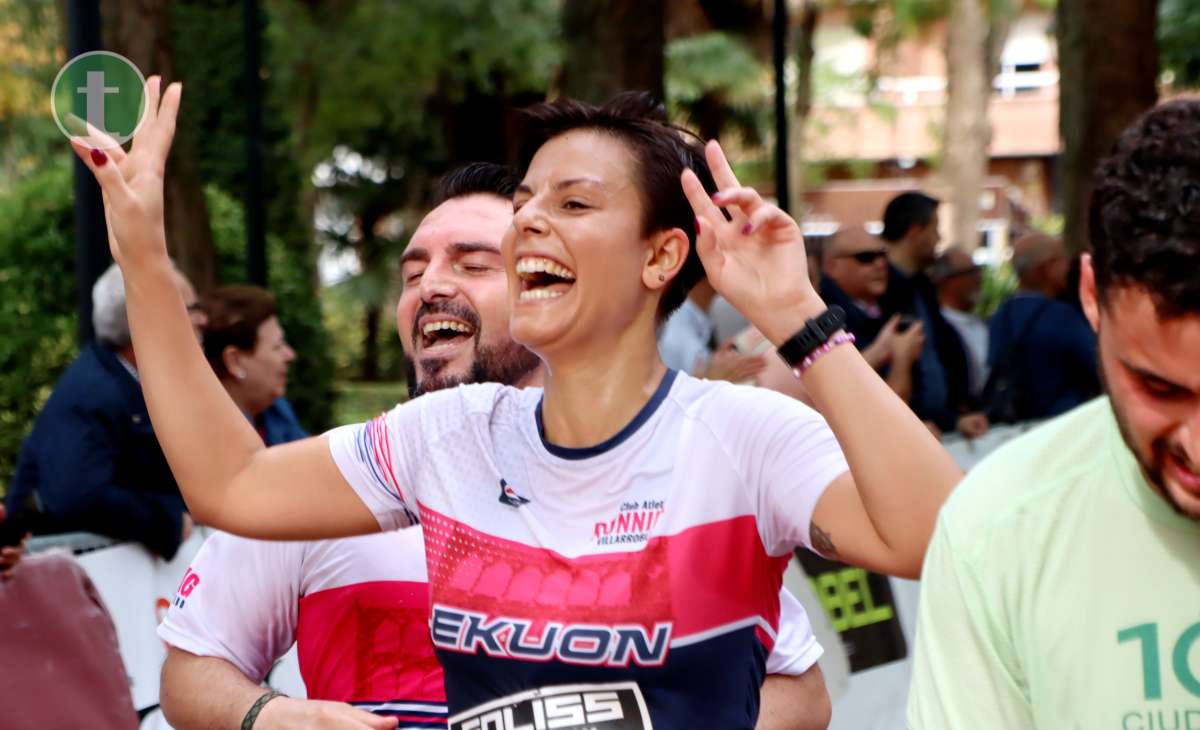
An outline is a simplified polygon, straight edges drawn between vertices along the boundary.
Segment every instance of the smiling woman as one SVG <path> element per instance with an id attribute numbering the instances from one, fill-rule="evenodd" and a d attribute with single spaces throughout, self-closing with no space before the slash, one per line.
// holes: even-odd
<path id="1" fill-rule="evenodd" d="M 97 160 L 76 146 L 104 189 L 115 253 L 130 282 L 129 309 L 154 424 L 193 513 L 210 525 L 257 538 L 316 538 L 423 524 L 432 603 L 431 635 L 445 672 L 451 727 L 754 728 L 765 659 L 776 638 L 781 572 L 797 545 L 885 573 L 916 576 L 938 508 L 961 473 L 925 428 L 847 343 L 837 311 L 827 311 L 808 279 L 803 241 L 796 222 L 737 181 L 716 142 L 705 148 L 666 121 L 662 109 L 645 95 L 627 94 L 600 108 L 564 100 L 534 108 L 534 129 L 499 259 L 507 275 L 512 334 L 546 363 L 545 389 L 479 384 L 428 393 L 374 420 L 293 445 L 265 450 L 187 341 L 186 314 L 170 282 L 162 230 L 162 173 L 180 93 L 170 88 L 159 112 L 157 79 L 148 90 L 152 110 L 130 154 Z M 744 313 L 802 376 L 821 413 L 774 392 L 701 380 L 666 369 L 656 355 L 655 329 L 705 272 L 715 289 Z M 409 338 L 421 366 L 438 373 L 490 330 L 448 303 L 460 277 L 497 265 L 494 253 L 477 250 L 435 259 L 414 239 L 405 263 L 406 291 L 421 292 Z"/>
<path id="2" fill-rule="evenodd" d="M 253 423 L 268 445 L 292 441 L 308 435 L 300 425 L 291 407 L 285 399 L 289 367 L 297 355 L 287 342 L 277 316 L 276 300 L 268 291 L 254 286 L 234 285 L 215 289 L 202 297 L 195 308 L 204 323 L 201 330 L 204 354 L 232 399 Z"/>

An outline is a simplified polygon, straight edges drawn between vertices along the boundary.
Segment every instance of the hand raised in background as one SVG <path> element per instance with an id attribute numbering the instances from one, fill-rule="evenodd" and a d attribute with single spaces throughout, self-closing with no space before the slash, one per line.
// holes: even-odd
<path id="1" fill-rule="evenodd" d="M 697 367 L 697 371 L 702 377 L 712 380 L 723 380 L 736 383 L 742 382 L 750 379 L 757 375 L 765 366 L 763 355 L 744 354 L 735 349 L 733 342 L 729 340 L 713 353 L 706 367 Z"/>

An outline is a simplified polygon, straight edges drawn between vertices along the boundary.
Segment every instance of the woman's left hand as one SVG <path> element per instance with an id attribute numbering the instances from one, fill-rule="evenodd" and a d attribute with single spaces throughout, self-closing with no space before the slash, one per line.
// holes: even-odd
<path id="1" fill-rule="evenodd" d="M 804 242 L 798 224 L 777 206 L 767 202 L 754 189 L 740 185 L 718 143 L 712 140 L 706 147 L 706 158 L 720 192 L 710 197 L 692 170 L 684 170 L 681 184 L 696 214 L 698 229 L 697 250 L 712 286 L 777 345 L 790 336 L 808 319 L 826 308 L 809 280 Z M 732 220 L 726 220 L 721 208 L 728 210 Z"/>

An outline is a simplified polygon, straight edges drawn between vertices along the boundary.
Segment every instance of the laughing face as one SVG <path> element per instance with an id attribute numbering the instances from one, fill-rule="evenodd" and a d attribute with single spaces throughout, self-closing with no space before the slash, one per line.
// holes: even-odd
<path id="1" fill-rule="evenodd" d="M 1102 373 L 1123 438 L 1137 459 L 1150 485 L 1178 512 L 1200 521 L 1200 368 L 1200 316 L 1193 314 L 1164 320 L 1159 317 L 1152 297 L 1142 289 L 1120 286 L 1106 293 L 1103 303 L 1097 299 L 1090 259 L 1084 258 L 1081 279 L 1081 297 L 1086 314 L 1097 332 Z"/>
<path id="2" fill-rule="evenodd" d="M 582 128 L 556 136 L 539 148 L 513 198 L 513 225 L 504 241 L 504 257 L 510 275 L 511 327 L 513 338 L 546 358 L 553 349 L 587 353 L 589 342 L 606 341 L 601 332 L 651 331 L 659 291 L 653 286 L 626 287 L 626 282 L 662 282 L 654 272 L 655 236 L 643 237 L 641 197 L 632 176 L 636 161 L 628 147 L 614 136 Z M 651 323 L 644 329 L 632 325 L 641 318 Z M 668 281 L 679 265 L 665 266 Z"/>
<path id="3" fill-rule="evenodd" d="M 451 199 L 430 212 L 416 230 L 402 258 L 403 291 L 397 306 L 398 331 L 405 351 L 414 363 L 416 381 L 413 396 L 467 382 L 495 382 L 517 385 L 540 365 L 536 357 L 509 338 L 507 284 L 500 252 L 500 240 L 512 222 L 511 202 L 493 195 L 477 194 Z"/>

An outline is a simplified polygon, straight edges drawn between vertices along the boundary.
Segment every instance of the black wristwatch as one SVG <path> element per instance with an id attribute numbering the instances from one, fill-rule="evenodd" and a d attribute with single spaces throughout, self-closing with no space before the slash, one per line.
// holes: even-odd
<path id="1" fill-rule="evenodd" d="M 838 331 L 844 328 L 846 320 L 846 313 L 840 306 L 834 305 L 816 317 L 808 320 L 803 328 L 778 347 L 778 353 L 789 368 L 796 368 L 811 354 L 827 341 Z"/>

